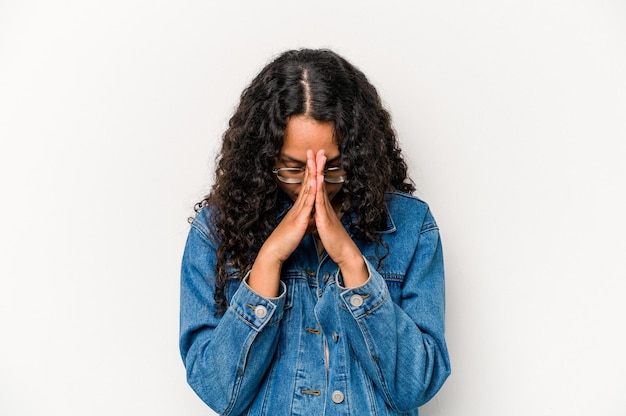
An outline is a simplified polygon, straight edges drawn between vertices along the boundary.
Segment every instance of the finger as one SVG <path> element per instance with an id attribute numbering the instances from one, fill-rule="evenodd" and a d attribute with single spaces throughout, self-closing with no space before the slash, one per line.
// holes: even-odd
<path id="1" fill-rule="evenodd" d="M 316 193 L 316 188 L 311 179 L 315 179 L 315 174 L 310 174 L 315 170 L 314 161 L 312 165 L 311 163 L 312 151 L 308 150 L 307 153 L 307 159 L 305 167 L 304 177 L 299 190 L 294 206 L 299 206 L 301 207 L 306 204 L 311 192 Z"/>
<path id="2" fill-rule="evenodd" d="M 324 171 L 327 159 L 323 149 L 322 149 L 317 152 L 316 157 L 316 179 L 317 177 L 316 202 L 318 198 L 323 198 L 325 191 L 324 193 L 325 188 Z M 319 199 L 322 201 L 324 199 Z"/>
<path id="3" fill-rule="evenodd" d="M 311 159 L 312 151 L 307 150 L 307 158 L 306 160 L 304 176 L 300 191 L 298 196 L 300 197 L 302 195 L 304 198 L 308 194 L 311 188 L 315 193 L 315 187 L 311 187 L 311 183 L 310 179 L 315 178 L 314 169 L 315 169 L 314 162 L 311 165 Z"/>
<path id="4" fill-rule="evenodd" d="M 318 230 L 320 234 L 324 233 L 323 229 L 326 225 L 330 225 L 334 223 L 335 213 L 327 193 L 323 173 L 318 176 L 318 181 L 316 189 L 315 209 L 316 223 L 318 223 Z"/>
<path id="5" fill-rule="evenodd" d="M 317 168 L 316 159 L 314 154 L 312 150 L 308 149 L 310 150 L 307 150 L 307 163 L 305 173 L 308 177 L 314 177 L 316 176 Z"/>
<path id="6" fill-rule="evenodd" d="M 324 174 L 324 171 L 327 158 L 323 149 L 322 149 L 317 152 L 317 153 L 315 157 L 316 159 L 316 171 L 318 176 Z"/>
<path id="7" fill-rule="evenodd" d="M 317 179 L 315 174 L 316 168 L 312 150 L 307 150 L 307 160 L 305 170 L 305 175 L 303 180 L 302 189 L 298 197 L 298 198 L 306 209 L 306 215 L 309 216 L 314 204 L 317 188 Z"/>

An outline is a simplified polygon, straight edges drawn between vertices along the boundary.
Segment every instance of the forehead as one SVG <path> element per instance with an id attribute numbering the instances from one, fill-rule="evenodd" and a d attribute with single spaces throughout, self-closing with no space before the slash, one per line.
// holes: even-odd
<path id="1" fill-rule="evenodd" d="M 324 150 L 327 157 L 332 158 L 339 154 L 338 146 L 335 139 L 334 126 L 334 122 L 322 122 L 315 120 L 308 116 L 298 115 L 289 118 L 285 132 L 283 143 L 282 152 L 294 157 L 306 159 L 306 152 L 309 148 L 315 153 L 320 150 Z"/>

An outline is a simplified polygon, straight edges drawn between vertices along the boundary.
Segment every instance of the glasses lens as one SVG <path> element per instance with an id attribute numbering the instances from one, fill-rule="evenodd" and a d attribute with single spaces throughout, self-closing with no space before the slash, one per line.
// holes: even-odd
<path id="1" fill-rule="evenodd" d="M 284 183 L 293 184 L 298 184 L 303 182 L 304 176 L 304 168 L 291 168 L 285 167 L 287 168 L 278 168 L 271 171 L 276 174 L 278 180 Z"/>
<path id="2" fill-rule="evenodd" d="M 324 177 L 325 182 L 326 182 L 330 184 L 340 184 L 345 182 L 345 178 L 344 176 L 330 177 L 328 175 Z"/>
<path id="3" fill-rule="evenodd" d="M 304 168 L 292 168 L 287 167 L 283 168 L 277 168 L 272 171 L 276 175 L 278 180 L 284 183 L 291 184 L 299 184 L 303 182 L 304 178 Z M 331 167 L 326 169 L 324 173 L 325 176 L 324 181 L 330 184 L 340 184 L 345 182 L 345 178 L 343 170 L 339 167 Z"/>
<path id="4" fill-rule="evenodd" d="M 343 176 L 343 171 L 341 167 L 337 166 L 333 167 L 330 167 L 325 170 L 325 181 L 328 183 L 332 184 L 336 184 L 343 183 L 345 180 L 345 176 Z"/>

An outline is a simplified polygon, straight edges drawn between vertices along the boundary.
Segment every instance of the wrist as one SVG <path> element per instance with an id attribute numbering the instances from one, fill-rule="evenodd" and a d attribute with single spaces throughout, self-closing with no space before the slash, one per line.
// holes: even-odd
<path id="1" fill-rule="evenodd" d="M 268 255 L 261 250 L 258 254 L 250 272 L 250 275 L 248 279 L 248 284 L 254 291 L 263 296 L 269 298 L 278 296 L 280 285 L 280 275 L 282 267 L 282 261 L 273 257 Z"/>
<path id="2" fill-rule="evenodd" d="M 353 256 L 349 259 L 339 265 L 343 279 L 344 287 L 354 287 L 362 285 L 367 281 L 369 274 L 367 267 L 363 258 L 359 251 L 358 255 Z"/>

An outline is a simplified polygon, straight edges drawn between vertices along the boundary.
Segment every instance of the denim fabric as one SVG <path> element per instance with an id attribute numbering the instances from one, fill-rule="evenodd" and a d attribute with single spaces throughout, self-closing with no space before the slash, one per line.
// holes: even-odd
<path id="1" fill-rule="evenodd" d="M 213 296 L 216 246 L 211 234 L 210 209 L 202 209 L 192 224 L 182 262 L 180 348 L 190 386 L 208 406 L 223 415 L 418 415 L 417 408 L 432 398 L 450 374 L 450 365 L 444 335 L 444 276 L 442 250 L 438 228 L 426 204 L 415 197 L 399 193 L 387 194 L 388 219 L 386 229 L 380 230 L 389 248 L 389 254 L 377 271 L 376 266 L 382 247 L 356 240 L 370 272 L 368 280 L 359 287 L 345 288 L 337 265 L 325 254 L 320 262 L 311 236 L 307 235 L 283 266 L 281 277 L 281 294 L 276 298 L 265 298 L 255 293 L 235 269 L 225 289 L 229 307 L 222 316 L 216 316 Z M 344 226 L 351 219 L 343 217 Z"/>

